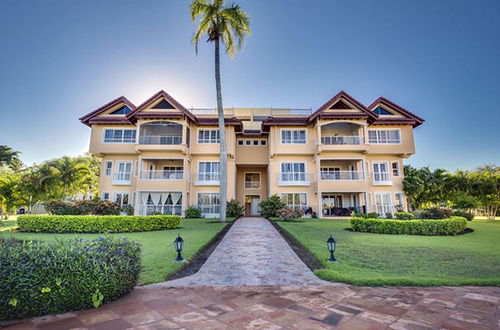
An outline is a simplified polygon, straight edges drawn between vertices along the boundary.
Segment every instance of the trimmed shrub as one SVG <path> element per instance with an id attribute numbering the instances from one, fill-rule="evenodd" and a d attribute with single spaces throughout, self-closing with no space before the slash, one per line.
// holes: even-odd
<path id="1" fill-rule="evenodd" d="M 260 209 L 261 207 L 260 215 L 266 218 L 277 217 L 278 211 L 284 208 L 285 204 L 277 194 L 274 194 L 267 199 L 262 201 L 259 204 Z"/>
<path id="2" fill-rule="evenodd" d="M 112 215 L 108 216 L 74 215 L 24 215 L 17 218 L 19 229 L 29 232 L 72 233 L 101 233 L 130 232 L 147 231 L 171 229 L 177 228 L 181 222 L 180 216 L 170 215 L 134 216 L 116 216 Z"/>
<path id="3" fill-rule="evenodd" d="M 198 208 L 194 206 L 189 206 L 185 211 L 185 218 L 202 218 L 202 211 Z"/>
<path id="4" fill-rule="evenodd" d="M 0 238 L 0 320 L 26 318 L 46 314 L 55 314 L 95 307 L 110 302 L 131 291 L 138 281 L 141 268 L 141 249 L 138 243 L 122 239 L 108 237 L 87 241 L 77 238 L 56 241 L 49 243 L 43 241 L 23 240 L 12 238 Z"/>
<path id="5" fill-rule="evenodd" d="M 45 207 L 47 211 L 53 215 L 119 215 L 121 208 L 120 204 L 110 201 L 92 200 L 70 201 L 52 200 L 45 203 Z"/>
<path id="6" fill-rule="evenodd" d="M 416 218 L 415 215 L 409 212 L 396 212 L 395 215 L 396 218 L 400 220 L 412 220 Z"/>
<path id="7" fill-rule="evenodd" d="M 289 207 L 285 207 L 278 211 L 278 218 L 283 221 L 294 221 L 299 218 L 300 218 L 304 215 L 304 211 L 299 208 L 295 208 L 295 209 Z"/>
<path id="8" fill-rule="evenodd" d="M 435 207 L 433 208 L 425 209 L 419 212 L 420 213 L 415 213 L 418 219 L 446 219 L 451 217 L 452 215 L 452 210 L 448 208 Z"/>
<path id="9" fill-rule="evenodd" d="M 472 221 L 474 219 L 475 215 L 474 213 L 461 210 L 454 210 L 453 212 L 453 216 L 456 216 L 465 218 L 469 221 Z"/>
<path id="10" fill-rule="evenodd" d="M 367 213 L 369 214 L 363 213 L 353 213 L 352 216 L 354 218 L 362 218 L 369 219 L 367 218 L 373 219 L 371 218 L 376 219 L 380 217 L 381 216 L 377 213 Z"/>
<path id="11" fill-rule="evenodd" d="M 243 216 L 245 210 L 245 206 L 241 205 L 241 203 L 236 200 L 232 199 L 229 201 L 227 201 L 227 217 L 233 217 L 238 218 L 242 216 Z"/>
<path id="12" fill-rule="evenodd" d="M 461 217 L 451 217 L 451 218 L 440 220 L 427 219 L 423 220 L 405 220 L 383 219 L 371 219 L 355 218 L 351 219 L 351 225 L 354 231 L 384 234 L 397 234 L 420 235 L 432 236 L 443 235 L 455 235 L 465 230 L 466 226 L 466 219 Z"/>

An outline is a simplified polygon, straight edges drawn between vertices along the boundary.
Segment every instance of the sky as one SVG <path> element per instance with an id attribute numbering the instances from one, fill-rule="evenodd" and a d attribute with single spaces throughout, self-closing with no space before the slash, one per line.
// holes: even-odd
<path id="1" fill-rule="evenodd" d="M 252 34 L 247 40 L 244 49 L 231 60 L 225 55 L 222 60 L 222 82 L 224 106 L 283 107 L 316 109 L 339 91 L 345 90 L 367 106 L 379 96 L 384 96 L 427 120 L 415 130 L 416 154 L 405 162 L 418 167 L 454 169 L 471 169 L 485 163 L 500 163 L 500 0 L 424 0 L 361 1 L 353 0 L 237 0 L 241 7 L 250 14 Z M 186 107 L 216 107 L 212 45 L 203 42 L 197 56 L 190 41 L 195 27 L 189 18 L 188 0 L 2 0 L 0 11 L 0 145 L 7 145 L 21 152 L 21 160 L 28 164 L 66 155 L 75 156 L 88 151 L 90 130 L 77 119 L 122 94 L 138 105 L 159 90 L 164 89 Z"/>

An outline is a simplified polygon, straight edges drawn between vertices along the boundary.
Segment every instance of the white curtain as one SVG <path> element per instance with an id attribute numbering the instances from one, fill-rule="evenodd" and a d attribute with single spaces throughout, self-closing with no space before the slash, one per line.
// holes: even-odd
<path id="1" fill-rule="evenodd" d="M 161 197 L 162 204 L 166 204 L 166 202 L 168 198 L 169 193 L 167 192 L 161 194 L 162 198 Z"/>
<path id="2" fill-rule="evenodd" d="M 152 200 L 155 205 L 159 205 L 160 200 L 162 195 L 162 193 L 158 192 L 152 192 L 151 194 L 150 192 Z"/>
<path id="3" fill-rule="evenodd" d="M 143 205 L 146 205 L 148 200 L 149 194 L 150 193 L 141 193 L 141 200 Z"/>
<path id="4" fill-rule="evenodd" d="M 182 195 L 182 193 L 180 192 L 172 192 L 169 194 L 171 194 L 173 205 L 176 205 L 179 200 L 181 199 Z"/>

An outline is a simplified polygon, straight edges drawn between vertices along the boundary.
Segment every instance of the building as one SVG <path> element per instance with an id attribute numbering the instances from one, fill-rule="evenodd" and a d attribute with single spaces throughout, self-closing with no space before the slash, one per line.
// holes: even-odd
<path id="1" fill-rule="evenodd" d="M 348 216 L 352 211 L 385 213 L 394 212 L 396 208 L 405 208 L 406 202 L 402 186 L 403 160 L 415 153 L 413 129 L 423 123 L 423 119 L 385 98 L 381 97 L 367 107 L 342 90 L 313 113 L 310 109 L 247 108 L 225 108 L 226 135 L 228 150 L 228 199 L 235 198 L 246 206 L 247 215 L 255 215 L 259 213 L 258 202 L 273 194 L 279 194 L 290 207 L 311 208 L 319 217 Z M 198 206 L 207 217 L 217 216 L 219 209 L 219 138 L 216 109 L 187 109 L 164 91 L 160 91 L 137 107 L 122 96 L 79 119 L 91 128 L 90 152 L 102 158 L 102 169 L 99 187 L 101 198 L 133 205 L 136 214 L 166 213 L 180 215 L 189 206 Z"/>

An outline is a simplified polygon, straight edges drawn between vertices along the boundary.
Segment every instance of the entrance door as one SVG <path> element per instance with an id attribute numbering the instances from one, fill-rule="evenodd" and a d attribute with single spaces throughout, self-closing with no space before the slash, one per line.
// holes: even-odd
<path id="1" fill-rule="evenodd" d="M 259 216 L 260 214 L 260 208 L 258 204 L 260 203 L 260 196 L 258 195 L 246 195 L 245 198 L 245 216 Z"/>

